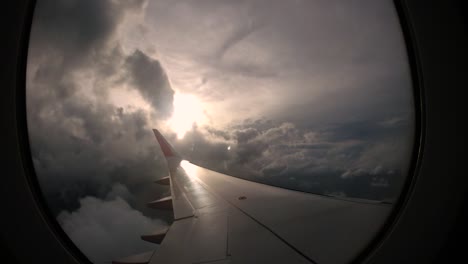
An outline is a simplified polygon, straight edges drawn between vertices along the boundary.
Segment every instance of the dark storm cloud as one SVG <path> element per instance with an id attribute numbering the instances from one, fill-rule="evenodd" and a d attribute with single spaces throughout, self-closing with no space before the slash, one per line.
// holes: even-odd
<path id="1" fill-rule="evenodd" d="M 34 18 L 33 30 L 31 38 L 35 43 L 30 47 L 41 55 L 48 56 L 56 52 L 60 53 L 62 64 L 67 65 L 81 64 L 86 59 L 101 52 L 100 50 L 112 38 L 117 26 L 124 15 L 129 11 L 142 8 L 144 0 L 112 1 L 76 0 L 66 1 L 57 1 L 46 0 L 37 2 Z"/>
<path id="2" fill-rule="evenodd" d="M 240 164 L 244 164 L 247 162 L 252 161 L 261 156 L 263 152 L 267 149 L 269 144 L 263 140 L 259 140 L 260 133 L 254 128 L 249 128 L 241 130 L 235 132 L 233 136 L 237 139 L 236 152 L 236 162 L 239 162 Z"/>
<path id="3" fill-rule="evenodd" d="M 86 195 L 93 195 L 102 198 L 108 191 L 113 182 L 118 181 L 124 184 L 137 195 L 143 195 L 142 190 L 154 191 L 153 198 L 146 194 L 138 200 L 138 204 L 131 204 L 143 210 L 145 201 L 149 201 L 163 191 L 147 187 L 153 179 L 164 176 L 166 172 L 165 165 L 145 117 L 141 111 L 128 113 L 124 111 L 103 103 L 95 105 L 84 99 L 78 97 L 76 101 L 68 100 L 66 104 L 61 104 L 56 102 L 52 104 L 61 110 L 54 109 L 54 115 L 49 117 L 41 117 L 41 113 L 52 109 L 46 108 L 41 110 L 38 115 L 30 114 L 29 123 L 33 158 L 39 179 L 47 196 L 53 198 L 51 202 L 58 207 L 52 209 L 56 212 L 65 208 L 70 210 L 76 208 L 77 199 Z"/>
<path id="4" fill-rule="evenodd" d="M 327 195 L 336 195 L 375 200 L 394 199 L 404 179 L 404 169 L 410 154 L 407 150 L 412 139 L 402 140 L 409 128 L 408 120 L 401 118 L 393 118 L 379 122 L 367 122 L 343 124 L 337 126 L 321 127 L 314 129 L 303 129 L 291 123 L 277 122 L 267 119 L 247 120 L 221 133 L 212 134 L 210 128 L 195 129 L 187 134 L 186 142 L 195 133 L 194 143 L 189 147 L 181 148 L 184 153 L 194 153 L 187 157 L 199 165 L 231 175 L 283 187 Z M 227 132 L 230 136 L 222 136 Z"/>
<path id="5" fill-rule="evenodd" d="M 152 59 L 138 49 L 133 54 L 126 59 L 126 65 L 130 75 L 130 77 L 136 88 L 139 90 L 143 97 L 151 103 L 154 109 L 160 113 L 162 118 L 167 118 L 172 114 L 173 108 L 173 100 L 174 92 L 171 87 L 167 76 L 159 61 Z"/>
<path id="6" fill-rule="evenodd" d="M 143 94 L 151 94 L 143 89 L 162 90 L 161 94 L 171 94 L 172 90 L 165 79 L 161 79 L 150 87 L 146 84 L 148 75 L 165 76 L 164 71 L 157 61 L 138 51 L 128 57 L 124 55 L 115 35 L 121 21 L 128 13 L 139 12 L 143 1 L 39 1 L 37 7 L 31 37 L 28 67 L 27 94 L 28 125 L 34 162 L 41 185 L 53 211 L 57 213 L 64 209 L 71 210 L 79 208 L 78 199 L 90 195 L 102 198 L 110 191 L 113 183 L 119 182 L 125 185 L 137 198 L 127 201 L 147 214 L 153 214 L 143 204 L 168 190 L 147 183 L 166 174 L 166 168 L 150 129 L 146 114 L 140 110 L 118 108 L 107 101 L 107 94 L 116 82 L 125 82 L 130 89 L 135 89 Z M 156 111 L 163 111 L 168 105 L 167 100 L 164 105 L 152 104 Z M 119 69 L 119 65 L 132 65 L 125 73 Z M 147 68 L 142 74 L 139 70 L 142 66 Z"/>
<path id="7" fill-rule="evenodd" d="M 43 150 L 35 158 L 36 171 L 49 204 L 58 216 L 59 221 L 76 244 L 93 260 L 104 260 L 109 261 L 115 257 L 121 257 L 141 251 L 154 249 L 154 245 L 144 245 L 140 240 L 140 235 L 152 232 L 160 225 L 157 221 L 152 225 L 146 223 L 155 221 L 149 217 L 156 217 L 162 219 L 170 219 L 168 214 L 161 215 L 146 208 L 146 202 L 164 195 L 169 190 L 153 185 L 152 180 L 166 175 L 164 160 L 154 160 L 158 150 L 151 147 L 146 149 L 141 145 L 136 149 L 131 149 L 132 145 L 139 145 L 135 140 L 136 131 L 132 131 L 130 126 L 125 128 L 115 124 L 111 126 L 123 134 L 105 135 L 103 142 L 94 144 L 90 142 L 67 142 L 60 144 L 61 150 L 55 148 Z M 62 131 L 63 135 L 47 134 L 55 139 L 45 142 L 50 145 L 55 140 L 62 141 L 70 136 L 68 131 Z M 148 134 L 149 139 L 143 140 L 144 145 L 155 146 L 152 135 Z M 124 199 L 126 202 L 104 202 L 99 199 Z M 41 166 L 44 161 L 50 162 L 47 167 Z M 37 141 L 32 141 L 34 147 L 38 148 Z M 55 156 L 43 157 L 51 154 Z M 90 200 L 89 196 L 95 197 Z M 72 151 L 78 148 L 77 152 Z"/>
<path id="8" fill-rule="evenodd" d="M 39 182 L 48 204 L 69 236 L 90 259 L 102 262 L 141 251 L 155 249 L 154 245 L 139 241 L 139 235 L 151 232 L 164 223 L 152 218 L 171 220 L 171 214 L 148 209 L 145 203 L 169 193 L 167 188 L 152 184 L 153 180 L 167 175 L 166 165 L 152 134 L 147 112 L 141 109 L 124 106 L 119 107 L 109 101 L 110 91 L 116 86 L 122 86 L 148 96 L 155 113 L 167 115 L 171 110 L 172 90 L 158 61 L 150 58 L 140 50 L 126 56 L 117 36 L 120 25 L 127 15 L 140 12 L 144 1 L 81 1 L 38 1 L 31 35 L 27 79 L 27 116 L 32 156 Z M 171 95 L 164 100 L 157 101 L 149 89 L 161 96 Z"/>

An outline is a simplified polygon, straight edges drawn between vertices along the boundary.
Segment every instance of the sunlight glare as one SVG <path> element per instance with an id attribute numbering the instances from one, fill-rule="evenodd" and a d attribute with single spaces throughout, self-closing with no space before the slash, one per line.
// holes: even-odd
<path id="1" fill-rule="evenodd" d="M 181 167 L 183 168 L 187 175 L 188 176 L 193 179 L 195 177 L 196 177 L 198 169 L 197 168 L 197 167 L 192 164 L 188 161 L 186 160 L 182 160 L 180 164 Z"/>
<path id="2" fill-rule="evenodd" d="M 193 124 L 202 122 L 204 117 L 202 109 L 201 104 L 197 98 L 193 95 L 188 94 L 176 93 L 174 96 L 174 104 L 173 102 L 174 110 L 173 115 L 169 121 L 169 124 L 172 130 L 176 132 L 178 139 L 182 139 L 186 133 L 188 131 L 192 128 Z"/>

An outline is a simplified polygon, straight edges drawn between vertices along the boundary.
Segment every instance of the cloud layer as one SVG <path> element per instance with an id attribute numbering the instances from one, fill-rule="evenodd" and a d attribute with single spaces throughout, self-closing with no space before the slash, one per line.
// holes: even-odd
<path id="1" fill-rule="evenodd" d="M 271 120 L 260 119 L 255 121 L 249 120 L 222 133 L 211 128 L 196 128 L 189 132 L 184 140 L 178 142 L 178 146 L 189 159 L 198 164 L 231 175 L 283 187 L 304 191 L 328 195 L 339 193 L 343 196 L 366 199 L 391 201 L 397 197 L 404 180 L 409 161 L 409 150 L 413 139 L 407 135 L 412 125 L 409 120 L 400 120 L 396 123 L 391 120 L 382 122 L 352 123 L 314 129 L 302 129 L 289 122 L 278 123 Z"/>

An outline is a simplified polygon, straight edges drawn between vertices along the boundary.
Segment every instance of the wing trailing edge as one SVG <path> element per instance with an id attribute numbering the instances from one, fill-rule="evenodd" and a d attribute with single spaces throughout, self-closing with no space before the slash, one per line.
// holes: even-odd
<path id="1" fill-rule="evenodd" d="M 153 243 L 158 244 L 160 244 L 163 240 L 167 233 L 169 229 L 168 227 L 165 227 L 157 231 L 152 234 L 148 235 L 142 235 L 141 238 L 142 240 Z"/>

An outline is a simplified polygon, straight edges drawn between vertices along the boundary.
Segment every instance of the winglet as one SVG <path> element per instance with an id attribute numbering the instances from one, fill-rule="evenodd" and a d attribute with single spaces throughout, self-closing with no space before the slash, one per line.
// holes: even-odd
<path id="1" fill-rule="evenodd" d="M 153 129 L 154 134 L 166 158 L 171 157 L 181 157 L 167 141 L 157 129 Z"/>
<path id="2" fill-rule="evenodd" d="M 153 129 L 154 134 L 157 140 L 166 159 L 169 169 L 171 175 L 175 170 L 176 170 L 180 163 L 182 159 L 181 157 L 168 142 L 157 129 Z"/>

